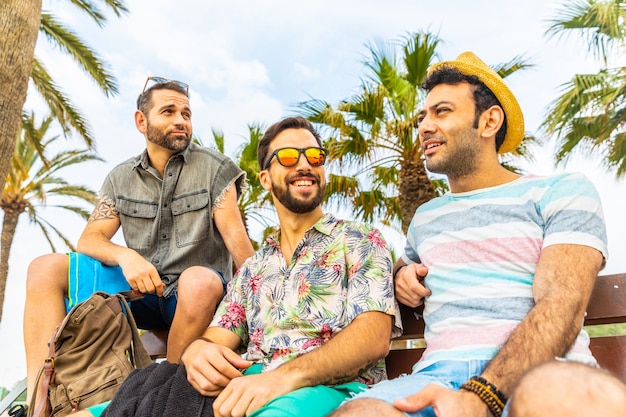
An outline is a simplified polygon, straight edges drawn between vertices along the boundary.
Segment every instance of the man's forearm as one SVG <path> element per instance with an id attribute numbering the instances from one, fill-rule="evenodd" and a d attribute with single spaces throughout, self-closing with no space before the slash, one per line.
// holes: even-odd
<path id="1" fill-rule="evenodd" d="M 537 269 L 533 286 L 536 304 L 512 333 L 507 341 L 487 367 L 483 375 L 486 379 L 494 384 L 504 393 L 509 394 L 513 386 L 522 374 L 532 367 L 546 361 L 565 355 L 572 345 L 582 327 L 584 314 L 596 276 L 602 264 L 602 255 L 593 248 L 575 245 L 556 245 L 545 249 Z"/>
<path id="2" fill-rule="evenodd" d="M 336 334 L 332 339 L 322 346 L 279 367 L 275 372 L 284 374 L 286 378 L 296 378 L 295 385 L 300 387 L 320 385 L 333 385 L 353 381 L 361 371 L 375 364 L 388 353 L 393 317 L 381 312 L 367 312 L 361 314 L 348 326 Z"/>
<path id="3" fill-rule="evenodd" d="M 565 305 L 551 302 L 551 300 L 545 300 L 535 306 L 524 320 L 520 323 L 488 366 L 483 375 L 487 380 L 495 384 L 500 390 L 509 395 L 517 380 L 530 368 L 541 363 L 564 355 L 575 340 L 582 326 L 582 320 L 578 320 L 573 314 L 564 314 Z"/>

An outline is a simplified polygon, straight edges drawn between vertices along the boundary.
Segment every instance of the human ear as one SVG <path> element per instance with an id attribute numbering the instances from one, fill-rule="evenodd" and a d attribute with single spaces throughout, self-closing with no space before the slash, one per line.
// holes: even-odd
<path id="1" fill-rule="evenodd" d="M 500 106 L 494 105 L 489 108 L 490 109 L 485 110 L 481 116 L 481 136 L 486 137 L 495 137 L 500 128 L 504 122 L 504 111 Z"/>
<path id="2" fill-rule="evenodd" d="M 143 112 L 139 111 L 141 110 L 136 110 L 134 115 L 135 123 L 136 127 L 140 133 L 145 134 L 147 131 L 147 120 Z"/>
<path id="3" fill-rule="evenodd" d="M 265 190 L 267 191 L 271 191 L 271 181 L 269 175 L 269 173 L 267 169 L 265 169 L 259 172 L 259 179 L 260 183 Z"/>

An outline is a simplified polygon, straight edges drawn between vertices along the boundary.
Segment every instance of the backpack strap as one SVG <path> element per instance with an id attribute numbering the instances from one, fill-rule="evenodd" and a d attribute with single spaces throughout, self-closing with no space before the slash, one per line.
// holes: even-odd
<path id="1" fill-rule="evenodd" d="M 124 295 L 120 294 L 116 294 L 117 299 L 119 300 L 119 304 L 121 305 L 132 331 L 132 338 L 131 353 L 130 357 L 133 364 L 136 368 L 144 368 L 153 362 L 146 350 L 140 337 L 139 331 L 129 305 Z"/>
<path id="2" fill-rule="evenodd" d="M 51 408 L 49 400 L 49 386 L 54 381 L 55 371 L 55 365 L 54 360 L 56 355 L 55 348 L 55 338 L 61 326 L 60 324 L 53 333 L 49 343 L 49 357 L 45 359 L 36 379 L 35 388 L 39 387 L 38 393 L 32 397 L 31 404 L 29 408 L 29 417 L 48 417 L 51 413 Z"/>

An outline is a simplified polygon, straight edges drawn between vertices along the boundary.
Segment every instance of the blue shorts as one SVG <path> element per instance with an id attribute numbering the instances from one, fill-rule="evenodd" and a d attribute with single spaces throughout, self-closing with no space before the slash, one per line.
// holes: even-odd
<path id="1" fill-rule="evenodd" d="M 489 361 L 485 360 L 475 360 L 471 361 L 441 361 L 427 367 L 415 373 L 408 375 L 403 375 L 397 378 L 391 380 L 383 381 L 375 385 L 370 389 L 354 397 L 353 399 L 366 398 L 372 398 L 381 400 L 386 402 L 392 404 L 395 399 L 404 398 L 416 393 L 431 383 L 437 384 L 446 388 L 453 390 L 459 390 L 461 385 L 467 381 L 470 377 L 481 374 Z M 415 413 L 404 413 L 408 416 L 413 417 L 436 417 L 432 407 L 428 407 Z"/>
<path id="2" fill-rule="evenodd" d="M 68 312 L 72 307 L 88 298 L 95 292 L 100 291 L 112 294 L 123 291 L 127 291 L 131 289 L 120 267 L 106 265 L 88 256 L 78 253 L 72 252 L 67 254 L 69 258 L 68 277 L 68 297 L 66 301 L 66 308 Z M 155 294 L 145 294 L 143 298 L 129 303 L 138 327 L 147 330 L 165 330 L 171 327 L 177 303 L 177 292 L 175 289 L 169 297 L 160 297 Z M 220 277 L 225 292 L 226 283 L 222 274 L 218 271 L 213 270 Z"/>

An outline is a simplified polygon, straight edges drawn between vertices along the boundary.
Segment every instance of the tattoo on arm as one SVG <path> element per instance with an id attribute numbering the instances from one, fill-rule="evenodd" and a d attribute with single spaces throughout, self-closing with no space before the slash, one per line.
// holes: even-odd
<path id="1" fill-rule="evenodd" d="M 107 196 L 103 196 L 97 204 L 94 210 L 89 218 L 88 223 L 91 223 L 97 220 L 110 219 L 119 217 L 119 213 L 115 207 L 115 202 Z"/>

